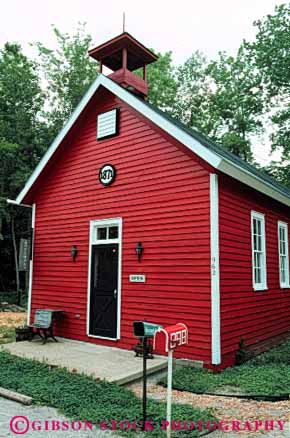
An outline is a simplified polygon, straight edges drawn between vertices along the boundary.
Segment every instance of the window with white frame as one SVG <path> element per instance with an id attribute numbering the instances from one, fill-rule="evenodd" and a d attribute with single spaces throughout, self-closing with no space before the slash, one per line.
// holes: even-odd
<path id="1" fill-rule="evenodd" d="M 255 290 L 262 290 L 267 288 L 266 267 L 266 254 L 265 231 L 265 218 L 263 214 L 252 211 L 251 216 L 252 238 L 252 259 L 253 281 L 253 286 Z"/>
<path id="2" fill-rule="evenodd" d="M 282 222 L 278 221 L 278 237 L 279 259 L 279 265 L 280 283 L 280 287 L 289 287 L 289 266 L 288 243 L 288 227 L 287 223 Z"/>

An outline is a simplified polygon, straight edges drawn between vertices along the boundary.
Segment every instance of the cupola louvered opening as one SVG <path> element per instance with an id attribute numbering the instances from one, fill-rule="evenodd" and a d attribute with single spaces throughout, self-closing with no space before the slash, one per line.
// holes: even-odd
<path id="1" fill-rule="evenodd" d="M 97 139 L 99 140 L 111 137 L 119 134 L 119 110 L 117 109 L 113 109 L 113 110 L 100 114 L 97 117 Z"/>

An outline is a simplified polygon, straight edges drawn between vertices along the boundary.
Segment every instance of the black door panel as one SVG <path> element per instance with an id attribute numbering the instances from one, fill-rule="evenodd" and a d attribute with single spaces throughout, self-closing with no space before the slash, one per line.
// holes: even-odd
<path id="1" fill-rule="evenodd" d="M 104 245 L 92 245 L 91 272 L 91 287 L 90 310 L 90 334 L 100 336 L 112 338 L 116 338 L 117 334 L 117 314 L 118 298 L 117 294 L 118 286 L 118 244 L 108 244 Z"/>

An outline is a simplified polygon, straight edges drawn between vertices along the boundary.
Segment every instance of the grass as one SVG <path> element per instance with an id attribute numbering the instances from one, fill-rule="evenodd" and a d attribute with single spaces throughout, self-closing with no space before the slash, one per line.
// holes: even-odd
<path id="1" fill-rule="evenodd" d="M 15 329 L 14 327 L 0 326 L 0 345 L 15 341 Z"/>
<path id="2" fill-rule="evenodd" d="M 186 367 L 177 368 L 174 372 L 173 377 L 173 387 L 176 389 L 200 393 L 209 392 L 232 393 L 237 393 L 257 395 L 276 396 L 290 393 L 290 340 L 254 358 L 240 366 L 229 368 L 219 373 L 214 374 L 204 369 L 197 369 Z M 166 378 L 162 378 L 159 383 L 166 386 Z"/>
<path id="3" fill-rule="evenodd" d="M 49 406 L 59 409 L 64 415 L 72 419 L 85 420 L 97 425 L 102 421 L 109 423 L 112 419 L 119 421 L 124 420 L 133 421 L 142 419 L 141 402 L 132 391 L 118 385 L 104 381 L 99 381 L 83 375 L 73 374 L 64 369 L 52 368 L 46 364 L 26 359 L 19 358 L 6 352 L 0 352 L 0 386 L 32 397 L 35 403 Z M 210 410 L 195 409 L 188 405 L 179 404 L 172 407 L 172 416 L 173 420 L 201 421 L 206 422 L 215 420 Z M 146 436 L 157 437 L 163 437 L 165 433 L 160 428 L 161 421 L 166 418 L 166 403 L 149 400 L 148 405 L 148 417 L 154 419 L 154 431 L 146 431 Z M 198 431 L 175 431 L 173 436 L 181 437 L 190 435 L 191 437 L 198 436 Z"/>

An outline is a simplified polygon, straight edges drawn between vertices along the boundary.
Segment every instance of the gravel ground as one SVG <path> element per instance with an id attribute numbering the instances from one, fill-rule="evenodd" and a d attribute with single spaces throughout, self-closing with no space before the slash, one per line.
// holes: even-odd
<path id="1" fill-rule="evenodd" d="M 272 431 L 267 431 L 261 428 L 258 432 L 252 431 L 222 431 L 218 430 L 207 436 L 211 438 L 290 438 L 290 401 L 274 402 L 276 403 L 244 400 L 231 397 L 208 396 L 204 395 L 196 395 L 188 392 L 184 392 L 173 390 L 173 402 L 178 403 L 185 403 L 203 409 L 210 408 L 219 421 L 230 422 L 235 421 L 239 421 L 241 425 L 241 429 L 247 419 L 254 429 L 254 421 L 262 421 L 264 426 L 266 420 L 274 420 L 276 429 Z M 160 400 L 166 400 L 166 388 L 156 384 L 155 380 L 148 380 L 148 397 Z M 138 397 L 142 397 L 142 383 L 137 382 L 128 386 Z M 279 430 L 277 420 L 285 422 L 284 430 Z"/>
<path id="2" fill-rule="evenodd" d="M 22 312 L 0 312 L 0 326 L 4 326 L 9 328 L 14 327 L 16 327 L 25 324 L 27 319 L 26 313 Z"/>
<path id="3" fill-rule="evenodd" d="M 0 438 L 13 438 L 16 436 L 22 436 L 26 438 L 108 438 L 112 438 L 118 436 L 110 431 L 102 431 L 96 428 L 91 431 L 89 430 L 85 430 L 85 426 L 82 426 L 81 430 L 77 431 L 78 425 L 74 425 L 75 430 L 70 426 L 68 430 L 52 430 L 52 421 L 57 421 L 61 422 L 67 420 L 55 409 L 43 406 L 24 406 L 18 403 L 0 397 Z M 47 424 L 50 430 L 46 430 L 45 420 Z M 36 430 L 31 429 L 33 424 Z M 69 426 L 71 421 L 68 422 Z"/>

